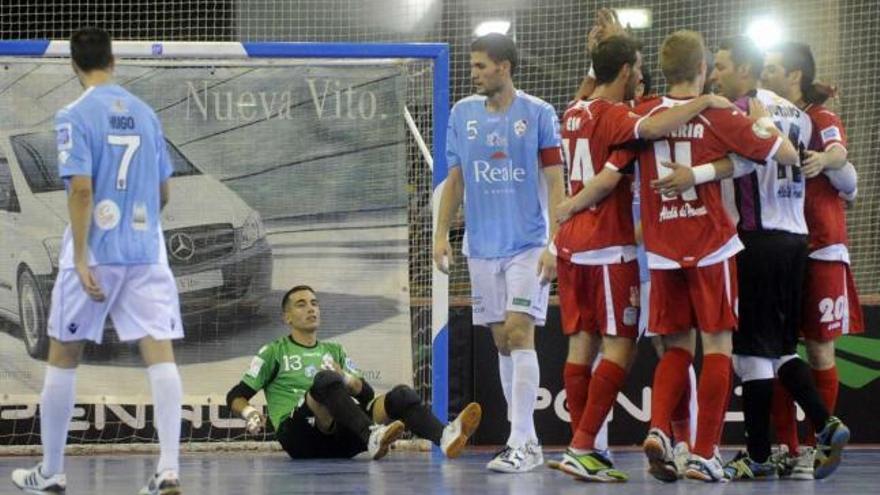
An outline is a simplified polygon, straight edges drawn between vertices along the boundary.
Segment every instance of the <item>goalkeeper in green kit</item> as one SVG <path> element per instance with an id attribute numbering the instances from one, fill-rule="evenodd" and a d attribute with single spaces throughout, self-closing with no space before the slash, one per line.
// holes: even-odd
<path id="1" fill-rule="evenodd" d="M 232 411 L 246 420 L 248 433 L 258 434 L 266 424 L 266 418 L 248 402 L 260 389 L 265 393 L 271 423 L 284 450 L 294 459 L 331 458 L 349 458 L 366 451 L 374 461 L 386 455 L 391 444 L 407 429 L 439 446 L 447 457 L 454 458 L 461 453 L 468 439 L 479 425 L 482 410 L 477 403 L 468 404 L 453 422 L 443 425 L 422 402 L 413 389 L 404 385 L 398 385 L 385 394 L 376 396 L 372 388 L 355 369 L 341 344 L 318 340 L 317 331 L 320 324 L 320 307 L 315 291 L 308 286 L 300 285 L 289 290 L 282 299 L 283 319 L 290 328 L 290 333 L 262 347 L 252 361 L 241 381 L 227 393 L 227 403 Z"/>

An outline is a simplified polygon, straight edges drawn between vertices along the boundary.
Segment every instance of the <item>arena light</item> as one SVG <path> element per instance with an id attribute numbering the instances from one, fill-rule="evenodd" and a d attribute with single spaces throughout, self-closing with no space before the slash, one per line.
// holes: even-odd
<path id="1" fill-rule="evenodd" d="M 489 20 L 480 23 L 475 29 L 474 34 L 478 37 L 491 33 L 507 34 L 511 26 L 511 22 L 506 20 Z"/>
<path id="2" fill-rule="evenodd" d="M 784 40 L 784 31 L 782 25 L 776 19 L 769 17 L 760 17 L 753 20 L 748 26 L 745 34 L 754 41 L 760 48 L 765 49 L 773 46 Z"/>
<path id="3" fill-rule="evenodd" d="M 626 9 L 614 9 L 620 22 L 625 27 L 629 27 L 633 29 L 646 29 L 651 27 L 652 21 L 651 9 L 639 8 L 628 8 Z"/>

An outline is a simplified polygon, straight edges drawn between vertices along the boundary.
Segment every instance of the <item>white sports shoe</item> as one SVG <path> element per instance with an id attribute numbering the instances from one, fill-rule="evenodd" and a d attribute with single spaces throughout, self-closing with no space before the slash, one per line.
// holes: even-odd
<path id="1" fill-rule="evenodd" d="M 146 485 L 140 490 L 139 495 L 178 495 L 182 494 L 178 473 L 170 469 L 166 469 L 158 473 L 155 473 L 148 481 Z"/>
<path id="2" fill-rule="evenodd" d="M 50 477 L 45 477 L 41 472 L 41 462 L 34 467 L 29 469 L 17 469 L 13 471 L 11 475 L 12 481 L 19 489 L 29 493 L 64 493 L 66 489 L 66 476 L 63 474 L 56 474 Z"/>
<path id="3" fill-rule="evenodd" d="M 687 442 L 678 442 L 673 449 L 673 461 L 679 478 L 683 478 L 687 469 L 687 463 L 690 456 L 689 448 Z"/>
<path id="4" fill-rule="evenodd" d="M 454 458 L 460 455 L 464 448 L 469 437 L 473 435 L 480 423 L 482 411 L 480 405 L 476 403 L 469 403 L 461 412 L 454 421 L 450 423 L 444 428 L 440 443 L 441 450 L 443 451 L 447 458 Z"/>
<path id="5" fill-rule="evenodd" d="M 371 427 L 372 431 L 368 443 L 368 453 L 372 460 L 379 460 L 387 454 L 392 443 L 400 437 L 404 431 L 404 424 L 398 420 L 386 425 L 375 425 Z"/>
<path id="6" fill-rule="evenodd" d="M 816 450 L 812 447 L 808 446 L 801 446 L 797 456 L 789 457 L 792 464 L 790 477 L 793 479 L 802 480 L 814 480 L 814 470 L 816 454 Z"/>
<path id="7" fill-rule="evenodd" d="M 544 463 L 543 453 L 540 445 L 533 441 L 531 441 L 518 448 L 507 446 L 501 451 L 487 464 L 487 468 L 493 471 L 505 473 L 520 473 L 530 471 Z"/>
<path id="8" fill-rule="evenodd" d="M 651 428 L 643 444 L 643 448 L 649 463 L 649 473 L 655 478 L 664 482 L 673 482 L 677 481 L 679 477 L 676 465 L 674 462 L 673 449 L 669 438 L 663 431 L 658 428 Z"/>
<path id="9" fill-rule="evenodd" d="M 691 453 L 687 466 L 685 477 L 689 479 L 710 482 L 720 482 L 725 483 L 729 481 L 724 472 L 723 467 L 723 463 L 718 450 L 716 446 L 715 452 L 711 459 L 706 459 L 696 454 Z"/>

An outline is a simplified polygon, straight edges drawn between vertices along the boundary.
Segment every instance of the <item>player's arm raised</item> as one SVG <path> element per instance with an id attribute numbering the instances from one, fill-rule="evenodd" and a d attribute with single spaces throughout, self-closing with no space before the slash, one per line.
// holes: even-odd
<path id="1" fill-rule="evenodd" d="M 660 138 L 679 128 L 708 108 L 732 108 L 733 104 L 728 100 L 718 95 L 702 95 L 687 103 L 669 108 L 668 110 L 651 115 L 642 119 L 637 126 L 636 137 L 651 140 Z"/>

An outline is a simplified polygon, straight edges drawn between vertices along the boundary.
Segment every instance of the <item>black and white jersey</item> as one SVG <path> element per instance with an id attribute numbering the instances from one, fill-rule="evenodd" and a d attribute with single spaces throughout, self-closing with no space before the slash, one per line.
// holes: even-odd
<path id="1" fill-rule="evenodd" d="M 735 164 L 734 194 L 736 209 L 732 214 L 739 230 L 747 232 L 769 230 L 782 231 L 797 234 L 804 234 L 808 233 L 804 212 L 805 179 L 797 166 L 782 166 L 772 159 L 763 164 L 753 162 L 738 156 L 732 156 Z M 800 150 L 806 149 L 812 135 L 812 124 L 808 115 L 789 101 L 768 90 L 759 89 L 755 96 L 764 104 L 777 128 Z"/>

